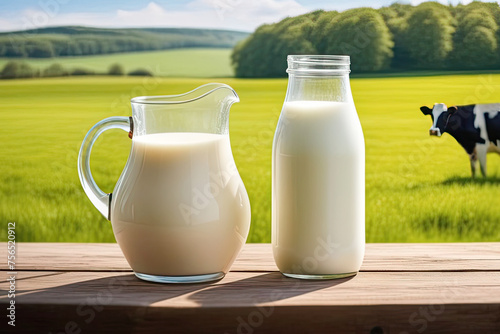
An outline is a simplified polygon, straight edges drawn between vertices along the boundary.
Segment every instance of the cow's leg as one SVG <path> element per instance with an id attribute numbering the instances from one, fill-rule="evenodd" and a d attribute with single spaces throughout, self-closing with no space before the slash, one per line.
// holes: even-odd
<path id="1" fill-rule="evenodd" d="M 469 155 L 470 161 L 471 170 L 472 178 L 475 178 L 476 170 L 477 156 L 474 151 L 474 153 L 473 153 Z"/>
<path id="2" fill-rule="evenodd" d="M 486 177 L 487 171 L 486 154 L 487 156 L 488 148 L 489 144 L 477 144 L 476 146 L 477 158 L 479 161 L 480 166 L 483 177 Z"/>
<path id="3" fill-rule="evenodd" d="M 469 154 L 471 170 L 472 178 L 475 178 L 476 173 L 476 169 L 478 157 L 476 148 L 474 148 L 473 152 L 470 154 Z"/>

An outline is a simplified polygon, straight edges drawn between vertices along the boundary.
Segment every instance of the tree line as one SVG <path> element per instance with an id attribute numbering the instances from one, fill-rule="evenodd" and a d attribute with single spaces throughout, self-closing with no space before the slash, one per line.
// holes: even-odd
<path id="1" fill-rule="evenodd" d="M 253 34 L 233 47 L 232 62 L 237 77 L 278 77 L 286 75 L 286 56 L 290 54 L 343 54 L 351 56 L 351 68 L 354 73 L 413 70 L 500 69 L 500 30 L 500 8 L 498 3 L 473 2 L 467 5 L 448 6 L 435 2 L 426 2 L 416 6 L 397 3 L 380 9 L 364 8 L 353 9 L 342 12 L 321 10 L 295 17 L 289 17 L 277 23 L 261 25 Z"/>
<path id="2" fill-rule="evenodd" d="M 141 68 L 126 72 L 124 68 L 121 64 L 117 63 L 110 65 L 107 72 L 102 73 L 84 68 L 74 68 L 70 69 L 66 68 L 59 63 L 55 63 L 50 65 L 44 69 L 40 69 L 30 66 L 27 62 L 21 61 L 8 61 L 0 72 L 0 79 L 32 78 L 37 77 L 59 77 L 70 76 L 93 75 L 106 75 L 121 76 L 125 75 L 132 76 L 153 76 L 153 73 L 146 69 Z"/>
<path id="3" fill-rule="evenodd" d="M 232 47 L 240 40 L 244 38 L 249 34 L 240 32 L 199 29 L 155 28 L 133 29 L 106 29 L 83 27 L 54 27 L 9 33 L 0 33 L 0 57 L 22 57 L 43 58 L 65 56 L 81 56 L 135 51 L 160 50 L 176 48 L 197 47 Z"/>

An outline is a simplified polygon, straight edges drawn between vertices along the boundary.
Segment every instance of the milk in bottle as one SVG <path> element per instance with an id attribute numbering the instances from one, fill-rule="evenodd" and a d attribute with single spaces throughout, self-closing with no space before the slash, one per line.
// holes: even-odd
<path id="1" fill-rule="evenodd" d="M 365 155 L 363 134 L 350 91 L 349 80 L 349 57 L 335 56 L 289 56 L 289 84 L 287 94 L 275 135 L 273 149 L 272 240 L 274 257 L 279 270 L 288 277 L 315 279 L 340 278 L 356 274 L 360 268 L 364 254 L 365 230 Z"/>

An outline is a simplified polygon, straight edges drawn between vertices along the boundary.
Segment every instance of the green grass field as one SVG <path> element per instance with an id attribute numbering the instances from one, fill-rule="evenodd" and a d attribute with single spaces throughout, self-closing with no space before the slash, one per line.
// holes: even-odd
<path id="1" fill-rule="evenodd" d="M 0 240 L 6 240 L 7 221 L 16 221 L 17 241 L 59 241 L 110 242 L 114 240 L 110 224 L 97 211 L 86 197 L 79 183 L 76 167 L 78 149 L 85 134 L 92 125 L 103 118 L 114 115 L 130 115 L 129 97 L 138 95 L 173 94 L 185 92 L 210 81 L 221 81 L 233 86 L 240 95 L 241 102 L 232 107 L 230 124 L 232 145 L 235 159 L 250 196 L 252 207 L 250 242 L 270 242 L 271 148 L 274 130 L 286 91 L 287 80 L 193 79 L 149 78 L 73 77 L 65 78 L 0 81 L 0 143 L 0 220 L 4 227 Z M 500 155 L 488 155 L 489 179 L 470 180 L 468 157 L 452 137 L 446 134 L 441 138 L 429 138 L 430 117 L 424 117 L 419 110 L 420 105 L 438 102 L 457 104 L 476 102 L 500 102 L 500 75 L 469 75 L 402 78 L 352 79 L 353 93 L 364 131 L 367 151 L 366 189 L 367 195 L 366 225 L 368 242 L 500 241 Z M 102 136 L 94 150 L 92 164 L 97 183 L 106 191 L 110 192 L 125 163 L 131 143 L 123 131 L 114 130 Z"/>
<path id="2" fill-rule="evenodd" d="M 43 58 L 26 58 L 21 60 L 25 61 L 35 68 L 44 69 L 54 63 L 59 63 L 68 69 L 79 68 L 89 69 L 99 73 L 106 73 L 110 65 L 117 63 L 122 64 L 126 72 L 140 68 L 145 68 L 157 76 L 182 77 L 232 77 L 234 74 L 231 66 L 230 59 L 231 49 L 209 48 L 186 48 L 182 49 L 178 49 L 158 51 L 138 52 L 77 57 Z M 9 61 L 13 59 L 4 58 L 0 58 L 0 70 Z"/>

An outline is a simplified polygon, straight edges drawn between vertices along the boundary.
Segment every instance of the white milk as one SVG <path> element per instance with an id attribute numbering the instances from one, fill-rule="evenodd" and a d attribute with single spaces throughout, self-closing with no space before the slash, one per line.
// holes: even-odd
<path id="1" fill-rule="evenodd" d="M 113 194 L 111 213 L 111 220 L 116 239 L 133 270 L 138 273 L 169 276 L 192 275 L 226 272 L 246 240 L 250 222 L 250 209 L 248 197 L 234 163 L 229 142 L 229 136 L 225 135 L 198 133 L 164 133 L 134 137 L 131 153 L 127 166 L 119 180 Z"/>
<path id="2" fill-rule="evenodd" d="M 350 103 L 313 101 L 299 101 L 295 102 L 285 102 L 280 120 L 281 126 L 276 134 L 273 156 L 273 248 L 275 260 L 281 272 L 292 274 L 323 275 L 341 274 L 357 272 L 361 265 L 364 253 L 365 233 L 364 229 L 365 209 L 365 197 L 364 180 L 365 174 L 364 141 L 362 131 L 354 105 Z"/>

